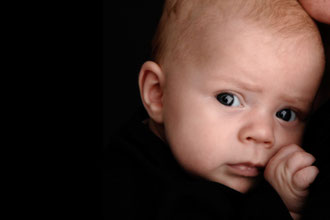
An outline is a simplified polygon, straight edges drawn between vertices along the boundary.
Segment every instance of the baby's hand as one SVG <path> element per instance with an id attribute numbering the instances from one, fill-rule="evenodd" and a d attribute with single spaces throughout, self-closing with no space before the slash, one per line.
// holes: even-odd
<path id="1" fill-rule="evenodd" d="M 298 219 L 300 217 L 299 213 L 301 212 L 305 202 L 305 200 L 308 195 L 308 188 L 310 184 L 314 181 L 319 171 L 318 171 L 317 167 L 313 166 L 312 165 L 315 159 L 312 155 L 304 151 L 303 149 L 296 145 L 288 145 L 279 150 L 271 159 L 268 163 L 265 169 L 264 175 L 266 180 L 270 183 L 280 196 L 284 202 L 289 211 L 291 215 L 294 219 Z"/>

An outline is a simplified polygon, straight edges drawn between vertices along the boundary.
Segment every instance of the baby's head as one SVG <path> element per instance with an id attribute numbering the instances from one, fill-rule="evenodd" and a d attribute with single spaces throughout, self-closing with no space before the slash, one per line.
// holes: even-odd
<path id="1" fill-rule="evenodd" d="M 174 0 L 166 2 L 154 43 L 154 61 L 148 61 L 141 67 L 139 83 L 142 101 L 150 117 L 149 126 L 154 133 L 168 143 L 174 155 L 183 168 L 193 174 L 224 185 L 241 192 L 246 192 L 253 186 L 260 171 L 280 148 L 289 144 L 299 144 L 307 115 L 310 109 L 322 75 L 324 66 L 324 58 L 321 40 L 315 25 L 296 0 Z"/>

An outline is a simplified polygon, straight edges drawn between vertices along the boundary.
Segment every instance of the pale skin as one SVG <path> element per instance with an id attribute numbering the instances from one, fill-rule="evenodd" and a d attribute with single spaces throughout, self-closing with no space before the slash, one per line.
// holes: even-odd
<path id="1" fill-rule="evenodd" d="M 254 186 L 258 176 L 262 174 L 259 168 L 265 168 L 264 176 L 278 192 L 294 218 L 298 219 L 302 207 L 308 192 L 308 187 L 319 171 L 313 165 L 314 157 L 299 147 L 304 125 L 303 119 L 310 109 L 323 72 L 323 59 L 321 49 L 315 46 L 315 42 L 310 38 L 303 40 L 293 37 L 289 40 L 274 35 L 269 32 L 239 22 L 222 28 L 221 32 L 211 28 L 203 30 L 203 36 L 192 39 L 191 45 L 196 45 L 190 57 L 170 59 L 161 64 L 149 61 L 142 66 L 139 78 L 140 93 L 144 105 L 150 117 L 149 126 L 154 133 L 168 143 L 176 159 L 188 172 L 225 185 L 242 193 L 249 191 Z"/>

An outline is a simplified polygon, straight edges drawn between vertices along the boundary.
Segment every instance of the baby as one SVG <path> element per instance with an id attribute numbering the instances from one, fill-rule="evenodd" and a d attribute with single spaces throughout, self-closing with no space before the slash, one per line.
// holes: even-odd
<path id="1" fill-rule="evenodd" d="M 318 173 L 318 169 L 312 165 L 315 159 L 300 147 L 304 126 L 322 77 L 324 66 L 324 54 L 321 39 L 315 24 L 296 0 L 166 0 L 164 9 L 153 44 L 153 61 L 146 61 L 141 68 L 139 76 L 139 85 L 142 101 L 149 117 L 144 121 L 152 132 L 166 143 L 178 164 L 190 175 L 223 185 L 241 193 L 247 193 L 254 187 L 262 175 L 273 186 L 294 218 L 298 218 L 308 192 L 308 187 L 313 181 Z M 129 179 L 134 182 L 134 178 Z"/>
<path id="2" fill-rule="evenodd" d="M 190 173 L 225 185 L 240 192 L 245 193 L 254 186 L 257 177 L 265 167 L 264 175 L 282 197 L 289 210 L 293 213 L 298 213 L 307 194 L 307 188 L 318 173 L 317 168 L 312 165 L 314 158 L 299 147 L 306 117 L 310 109 L 323 72 L 324 62 L 321 40 L 314 23 L 295 0 L 270 0 L 238 1 L 175 0 L 166 2 L 165 11 L 161 19 L 155 40 L 154 61 L 146 62 L 141 69 L 139 81 L 140 91 L 143 103 L 150 117 L 149 126 L 154 133 L 167 142 L 179 163 Z"/>

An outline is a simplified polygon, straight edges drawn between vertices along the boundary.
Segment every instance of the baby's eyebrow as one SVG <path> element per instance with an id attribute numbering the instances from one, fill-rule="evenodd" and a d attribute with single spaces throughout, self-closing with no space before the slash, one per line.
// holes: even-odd
<path id="1" fill-rule="evenodd" d="M 264 91 L 261 88 L 256 85 L 249 84 L 249 83 L 238 80 L 234 80 L 234 84 L 235 83 L 242 88 L 249 91 L 254 92 L 261 93 Z"/>
<path id="2" fill-rule="evenodd" d="M 241 79 L 238 79 L 234 77 L 229 77 L 231 78 L 226 78 L 223 80 L 229 83 L 232 83 L 245 90 L 252 91 L 250 92 L 262 93 L 263 91 L 263 89 L 259 86 L 255 84 L 245 81 Z"/>
<path id="3" fill-rule="evenodd" d="M 290 95 L 287 95 L 279 97 L 286 102 L 296 104 L 302 106 L 306 106 L 310 104 L 310 100 L 307 99 L 303 97 L 301 97 Z"/>

